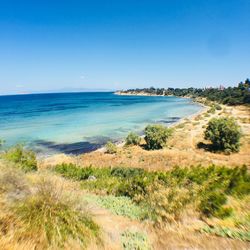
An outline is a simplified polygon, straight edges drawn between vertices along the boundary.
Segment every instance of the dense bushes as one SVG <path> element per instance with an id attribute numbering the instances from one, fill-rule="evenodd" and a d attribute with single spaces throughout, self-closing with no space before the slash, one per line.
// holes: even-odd
<path id="1" fill-rule="evenodd" d="M 163 148 L 166 144 L 167 139 L 169 138 L 172 132 L 172 130 L 162 125 L 148 125 L 145 129 L 145 134 L 146 148 L 152 150 L 159 149 Z"/>
<path id="2" fill-rule="evenodd" d="M 111 175 L 113 176 L 127 178 L 131 178 L 139 175 L 141 176 L 145 171 L 144 169 L 138 168 L 128 168 L 120 167 L 116 167 L 111 170 Z"/>
<path id="3" fill-rule="evenodd" d="M 36 156 L 34 152 L 26 149 L 22 146 L 21 145 L 17 145 L 17 146 L 11 148 L 2 155 L 2 157 L 9 161 L 13 162 L 17 166 L 27 172 L 28 171 L 37 170 L 37 163 Z"/>
<path id="4" fill-rule="evenodd" d="M 55 166 L 55 171 L 63 176 L 67 178 L 78 180 L 85 180 L 89 178 L 89 176 L 93 175 L 96 177 L 100 177 L 104 178 L 106 176 L 110 176 L 110 173 L 111 169 L 109 168 L 95 168 L 91 166 L 89 167 L 82 168 L 77 166 L 73 164 L 72 163 L 68 164 L 63 163 Z"/>
<path id="5" fill-rule="evenodd" d="M 141 141 L 141 137 L 135 133 L 131 132 L 130 132 L 126 138 L 125 143 L 125 145 L 139 145 Z"/>
<path id="6" fill-rule="evenodd" d="M 77 180 L 84 180 L 88 178 L 93 172 L 92 168 L 81 168 L 77 167 L 73 164 L 60 164 L 62 165 L 58 165 L 55 167 L 55 171 L 61 174 L 65 177 Z"/>
<path id="7" fill-rule="evenodd" d="M 222 206 L 226 203 L 227 199 L 224 193 L 223 193 L 216 191 L 212 191 L 210 192 L 204 193 L 204 195 L 201 199 L 199 207 L 200 210 L 204 215 L 209 216 L 213 215 L 214 216 L 224 217 L 223 211 L 223 207 Z"/>
<path id="8" fill-rule="evenodd" d="M 210 120 L 208 124 L 208 126 L 205 132 L 205 139 L 210 140 L 212 142 L 214 149 L 224 151 L 228 153 L 237 151 L 239 150 L 241 134 L 240 128 L 236 122 L 233 118 L 228 118 L 224 117 L 222 118 L 215 118 Z"/>
<path id="9" fill-rule="evenodd" d="M 230 216 L 232 209 L 227 206 L 227 196 L 232 196 L 240 198 L 246 195 L 250 194 L 250 176 L 247 170 L 246 166 L 234 168 L 221 167 L 213 165 L 209 167 L 200 166 L 189 168 L 183 168 L 177 167 L 167 172 L 156 171 L 154 172 L 149 172 L 142 169 L 126 168 L 95 168 L 91 167 L 87 168 L 97 179 L 93 181 L 86 180 L 86 177 L 83 178 L 82 187 L 94 192 L 104 194 L 102 193 L 112 194 L 116 196 L 126 196 L 144 207 L 148 207 L 149 217 L 157 221 L 169 221 L 178 219 L 182 211 L 189 203 L 194 202 L 197 204 L 196 208 L 202 215 L 207 216 L 225 217 Z M 61 174 L 71 178 L 76 178 L 62 172 L 64 171 L 67 173 L 67 165 L 62 168 L 57 165 L 57 169 L 62 169 Z M 72 172 L 78 175 L 76 170 Z M 77 169 L 76 165 L 73 169 Z"/>

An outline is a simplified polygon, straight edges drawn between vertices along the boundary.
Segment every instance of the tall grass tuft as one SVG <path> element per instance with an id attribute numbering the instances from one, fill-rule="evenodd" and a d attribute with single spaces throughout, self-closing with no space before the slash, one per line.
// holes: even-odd
<path id="1" fill-rule="evenodd" d="M 59 247 L 64 247 L 66 243 L 73 240 L 83 247 L 87 245 L 88 242 L 96 236 L 98 236 L 99 228 L 93 221 L 87 211 L 79 210 L 72 200 L 69 200 L 53 182 L 47 180 L 43 180 L 37 184 L 35 193 L 34 193 L 23 200 L 15 204 L 12 209 L 17 219 L 24 225 L 15 232 L 15 237 L 20 240 L 29 238 L 33 240 L 37 243 L 35 244 L 46 248 L 50 246 Z"/>

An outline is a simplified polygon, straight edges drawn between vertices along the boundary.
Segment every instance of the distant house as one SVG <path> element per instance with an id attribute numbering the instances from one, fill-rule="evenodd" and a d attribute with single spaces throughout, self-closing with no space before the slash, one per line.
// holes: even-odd
<path id="1" fill-rule="evenodd" d="M 223 91 L 225 88 L 223 85 L 220 85 L 219 88 L 219 90 Z"/>

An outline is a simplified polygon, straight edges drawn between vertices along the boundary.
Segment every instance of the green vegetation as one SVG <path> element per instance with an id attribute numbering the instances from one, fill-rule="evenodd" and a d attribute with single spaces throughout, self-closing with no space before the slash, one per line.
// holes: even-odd
<path id="1" fill-rule="evenodd" d="M 126 138 L 125 143 L 125 145 L 139 145 L 141 141 L 141 137 L 135 133 L 131 132 L 130 132 Z"/>
<path id="2" fill-rule="evenodd" d="M 250 241 L 250 232 L 248 232 L 241 230 L 234 230 L 224 227 L 212 227 L 206 226 L 208 227 L 202 228 L 201 232 L 203 232 L 218 235 L 216 236 L 228 237 L 233 239 L 237 239 L 245 241 Z"/>
<path id="3" fill-rule="evenodd" d="M 177 167 L 167 172 L 158 171 L 150 172 L 143 169 L 131 168 L 99 168 L 88 167 L 91 171 L 91 175 L 97 176 L 97 179 L 92 181 L 84 179 L 81 184 L 83 188 L 95 193 L 113 195 L 103 198 L 98 198 L 100 203 L 107 208 L 113 210 L 114 213 L 121 213 L 132 218 L 137 211 L 141 211 L 143 215 L 141 218 L 149 218 L 157 224 L 170 223 L 179 220 L 187 207 L 191 205 L 202 217 L 216 217 L 223 220 L 234 215 L 237 211 L 232 207 L 227 205 L 229 197 L 240 200 L 246 197 L 250 194 L 250 176 L 245 166 L 241 167 L 231 168 L 216 166 L 213 165 L 209 167 L 198 166 L 190 168 L 183 168 Z M 74 175 L 69 177 L 75 179 Z M 79 167 L 75 166 L 76 170 Z M 137 209 L 139 206 L 141 210 Z M 64 176 L 68 176 L 62 173 Z"/>
<path id="4" fill-rule="evenodd" d="M 117 197 L 112 195 L 106 196 L 87 195 L 89 196 L 83 198 L 88 201 L 97 203 L 100 206 L 109 210 L 114 214 L 127 217 L 131 219 L 140 220 L 144 219 L 146 215 L 146 212 L 140 207 L 132 202 L 132 200 L 128 197 Z"/>
<path id="5" fill-rule="evenodd" d="M 163 148 L 166 144 L 167 140 L 170 136 L 172 132 L 172 130 L 162 125 L 148 125 L 145 129 L 145 137 L 146 145 L 147 149 L 152 150 L 159 149 Z"/>
<path id="6" fill-rule="evenodd" d="M 190 194 L 189 190 L 183 187 L 178 187 L 178 185 L 173 185 L 173 184 L 168 187 L 159 181 L 154 183 L 147 187 L 146 192 L 145 199 L 148 204 L 147 204 L 149 211 L 150 217 L 160 225 L 166 222 L 173 222 L 178 220 L 182 212 L 190 201 Z"/>
<path id="7" fill-rule="evenodd" d="M 127 231 L 123 232 L 121 236 L 122 246 L 124 250 L 130 250 L 134 249 L 139 250 L 149 250 L 150 248 L 146 234 L 135 230 L 125 230 Z"/>
<path id="8" fill-rule="evenodd" d="M 74 239 L 78 239 L 81 245 L 85 245 L 90 237 L 97 236 L 99 229 L 98 227 L 86 213 L 83 213 L 73 209 L 74 205 L 71 201 L 63 197 L 60 193 L 60 191 L 56 191 L 55 187 L 49 182 L 41 182 L 37 187 L 37 192 L 18 203 L 13 208 L 15 213 L 22 222 L 23 222 L 25 230 L 24 229 L 25 234 L 39 234 L 43 233 L 49 245 L 61 246 L 62 247 L 68 238 Z"/>
<path id="9" fill-rule="evenodd" d="M 213 114 L 216 112 L 216 108 L 213 106 L 206 112 Z"/>
<path id="10" fill-rule="evenodd" d="M 1 206 L 0 213 L 0 231 L 1 247 L 5 248 L 4 243 L 15 248 L 46 249 L 73 248 L 79 246 L 84 249 L 90 241 L 97 239 L 100 243 L 99 234 L 99 228 L 96 223 L 92 220 L 91 216 L 87 211 L 86 207 L 77 200 L 69 198 L 69 194 L 64 190 L 57 180 L 49 176 L 39 176 L 39 172 L 28 176 L 23 170 L 10 165 L 5 161 L 0 163 L 0 202 Z"/>
<path id="11" fill-rule="evenodd" d="M 221 150 L 227 152 L 227 153 L 239 151 L 241 134 L 240 128 L 236 122 L 233 118 L 229 118 L 224 117 L 220 118 L 215 118 L 210 120 L 208 124 L 208 126 L 205 132 L 205 139 L 210 140 L 211 140 L 212 143 L 215 150 Z"/>
<path id="12" fill-rule="evenodd" d="M 16 146 L 11 148 L 0 156 L 3 156 L 1 157 L 11 162 L 15 163 L 15 166 L 19 167 L 25 171 L 28 172 L 28 171 L 37 170 L 37 162 L 35 153 L 33 151 L 25 149 L 23 146 L 19 145 Z"/>
<path id="13" fill-rule="evenodd" d="M 218 103 L 214 103 L 216 104 L 213 104 L 213 107 L 217 110 L 222 110 L 222 108 Z"/>
<path id="14" fill-rule="evenodd" d="M 92 168 L 88 167 L 89 168 L 81 168 L 77 167 L 73 164 L 66 164 L 62 163 L 64 164 L 58 165 L 55 168 L 55 170 L 56 172 L 62 174 L 62 176 L 76 180 L 83 180 L 88 179 L 88 178 L 93 172 Z"/>
<path id="15" fill-rule="evenodd" d="M 171 95 L 184 97 L 185 96 L 196 98 L 205 98 L 209 101 L 214 101 L 221 103 L 230 105 L 249 104 L 250 102 L 250 80 L 246 78 L 245 82 L 239 83 L 237 87 L 230 87 L 226 88 L 222 87 L 218 88 L 182 88 L 184 89 L 177 88 L 173 88 L 163 89 L 165 88 L 158 89 L 153 87 L 149 88 L 139 89 L 129 89 L 122 92 L 126 93 L 136 93 L 138 94 L 143 93 L 147 93 L 151 95 Z M 210 104 L 207 101 L 205 104 Z"/>
<path id="16" fill-rule="evenodd" d="M 114 154 L 117 153 L 117 147 L 113 142 L 109 141 L 108 141 L 105 146 L 106 150 L 106 153 L 110 154 Z"/>

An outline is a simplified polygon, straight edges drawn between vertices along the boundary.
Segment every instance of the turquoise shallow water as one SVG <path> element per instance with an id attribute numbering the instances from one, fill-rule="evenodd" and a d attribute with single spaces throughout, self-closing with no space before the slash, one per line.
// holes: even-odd
<path id="1" fill-rule="evenodd" d="M 115 95 L 110 92 L 98 92 L 96 93 L 71 93 L 49 94 L 18 95 L 14 96 L 0 96 L 0 138 L 6 140 L 6 146 L 10 146 L 18 143 L 23 143 L 34 149 L 38 152 L 49 154 L 57 152 L 74 153 L 80 153 L 90 151 L 99 147 L 109 140 L 117 141 L 125 138 L 129 131 L 133 131 L 142 133 L 144 127 L 150 123 L 160 123 L 168 125 L 173 123 L 184 117 L 191 115 L 201 110 L 202 107 L 188 99 L 174 97 L 136 96 L 125 96 Z"/>

